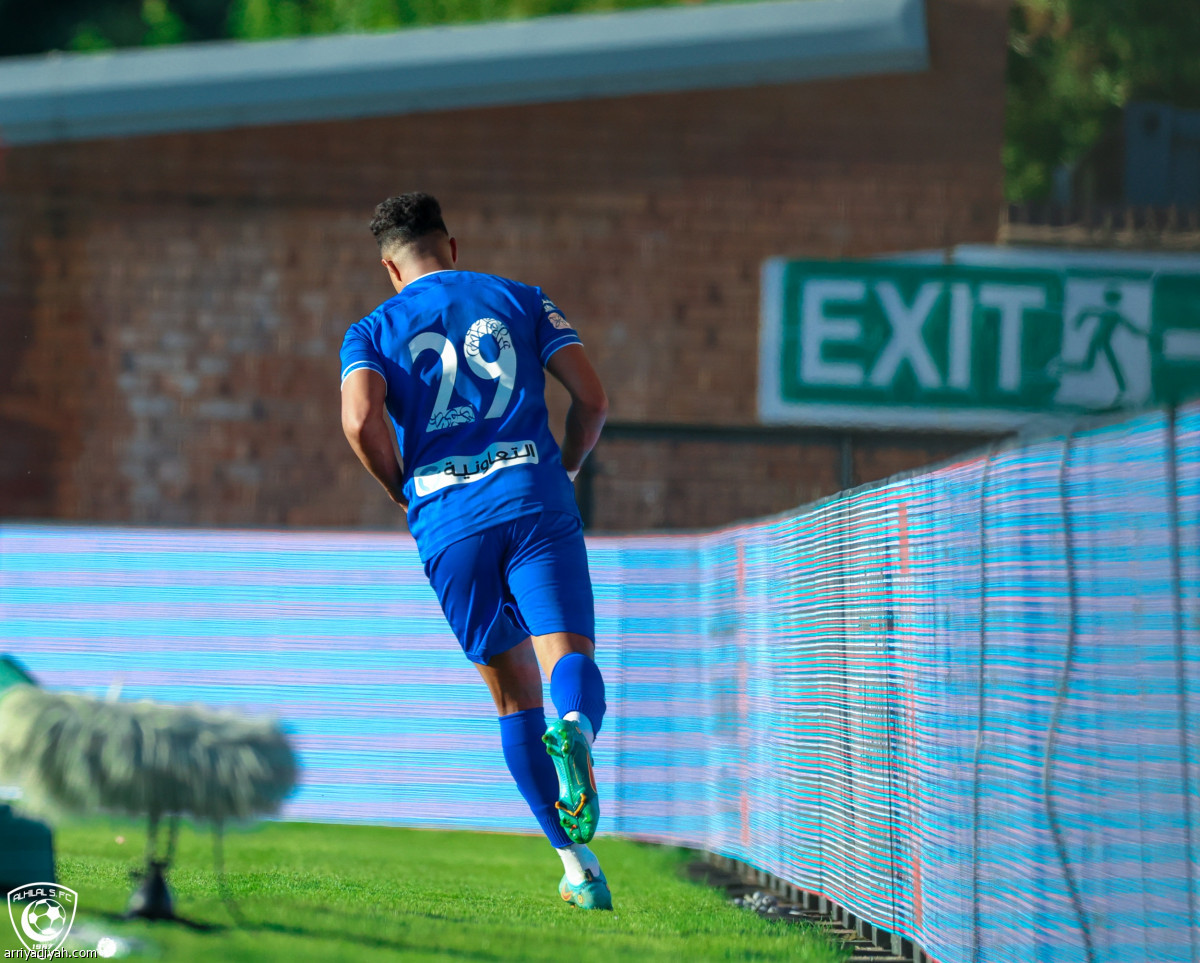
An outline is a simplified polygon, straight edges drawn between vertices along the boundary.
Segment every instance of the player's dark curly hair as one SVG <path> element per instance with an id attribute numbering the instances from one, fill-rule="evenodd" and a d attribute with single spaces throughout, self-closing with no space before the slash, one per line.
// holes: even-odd
<path id="1" fill-rule="evenodd" d="M 442 215 L 439 202 L 433 196 L 423 192 L 411 192 L 389 198 L 377 205 L 369 228 L 377 241 L 381 251 L 411 242 L 419 238 L 439 231 L 448 234 Z"/>

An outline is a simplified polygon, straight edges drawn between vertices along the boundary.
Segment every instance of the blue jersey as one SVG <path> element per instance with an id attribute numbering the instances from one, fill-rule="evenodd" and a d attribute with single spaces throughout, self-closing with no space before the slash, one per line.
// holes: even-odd
<path id="1" fill-rule="evenodd" d="M 538 289 L 505 278 L 449 269 L 422 276 L 348 329 L 341 351 L 342 377 L 363 366 L 379 372 L 386 381 L 386 406 L 395 426 L 403 465 L 405 495 L 409 502 L 408 521 L 422 560 L 427 560 L 458 539 L 525 515 L 553 510 L 578 515 L 572 486 L 561 463 L 560 451 L 550 431 L 544 396 L 544 366 L 554 351 L 580 340 L 556 306 Z"/>

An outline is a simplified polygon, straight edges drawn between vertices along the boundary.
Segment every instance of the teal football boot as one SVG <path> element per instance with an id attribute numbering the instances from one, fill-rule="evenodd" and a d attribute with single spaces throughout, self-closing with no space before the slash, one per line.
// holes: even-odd
<path id="1" fill-rule="evenodd" d="M 585 844 L 594 837 L 600 814 L 591 753 L 587 741 L 577 723 L 557 720 L 549 724 L 543 739 L 556 770 L 560 791 L 560 799 L 556 802 L 560 823 L 573 842 Z"/>
<path id="2" fill-rule="evenodd" d="M 577 886 L 572 886 L 565 875 L 560 882 L 559 891 L 561 898 L 568 903 L 587 910 L 613 910 L 612 897 L 605 878 L 602 871 L 597 878 L 589 871 L 585 871 L 585 880 Z"/>

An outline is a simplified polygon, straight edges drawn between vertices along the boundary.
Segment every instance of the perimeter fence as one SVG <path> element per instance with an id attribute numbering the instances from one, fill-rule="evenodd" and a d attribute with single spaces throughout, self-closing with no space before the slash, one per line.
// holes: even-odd
<path id="1" fill-rule="evenodd" d="M 597 748 L 605 831 L 705 849 L 748 862 L 917 943 L 942 963 L 1198 961 L 1200 804 L 1200 405 L 1021 444 L 840 496 L 784 516 L 709 534 L 592 538 L 589 547 L 598 605 L 599 660 L 608 682 L 610 712 Z M 490 700 L 447 632 L 409 539 L 398 535 L 126 530 L 0 525 L 0 639 L 50 687 L 231 706 L 280 715 L 294 734 L 305 772 L 286 818 L 526 831 L 532 822 L 504 769 Z"/>

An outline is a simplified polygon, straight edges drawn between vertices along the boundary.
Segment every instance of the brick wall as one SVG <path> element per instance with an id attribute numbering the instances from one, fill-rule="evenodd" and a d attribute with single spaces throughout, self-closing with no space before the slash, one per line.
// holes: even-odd
<path id="1" fill-rule="evenodd" d="M 600 442 L 586 467 L 588 475 L 580 485 L 580 501 L 595 528 L 612 531 L 628 527 L 630 518 L 638 528 L 716 528 L 734 521 L 785 512 L 847 488 L 946 460 L 966 450 L 981 449 L 989 440 L 982 435 L 910 436 L 898 439 L 872 434 L 815 431 L 770 433 L 750 432 L 740 437 L 733 432 L 655 431 L 643 432 L 619 426 Z"/>
<path id="2" fill-rule="evenodd" d="M 578 325 L 610 392 L 614 421 L 753 426 L 759 267 L 771 255 L 839 257 L 994 240 L 1000 207 L 1006 5 L 985 0 L 927 0 L 933 69 L 915 75 L 41 146 L 9 150 L 0 205 L 0 514 L 10 517 L 201 525 L 373 527 L 399 525 L 395 512 L 348 451 L 338 422 L 337 351 L 346 326 L 391 293 L 365 227 L 374 203 L 386 195 L 419 187 L 439 194 L 465 266 L 541 284 Z M 781 509 L 837 489 L 840 446 L 829 441 L 762 452 L 767 469 L 750 483 L 725 469 L 730 442 L 606 442 L 598 454 L 594 517 L 602 528 L 705 525 Z M 856 441 L 855 482 L 884 476 L 968 443 L 950 438 L 935 444 L 896 436 Z M 560 393 L 552 393 L 555 418 L 566 410 Z"/>

